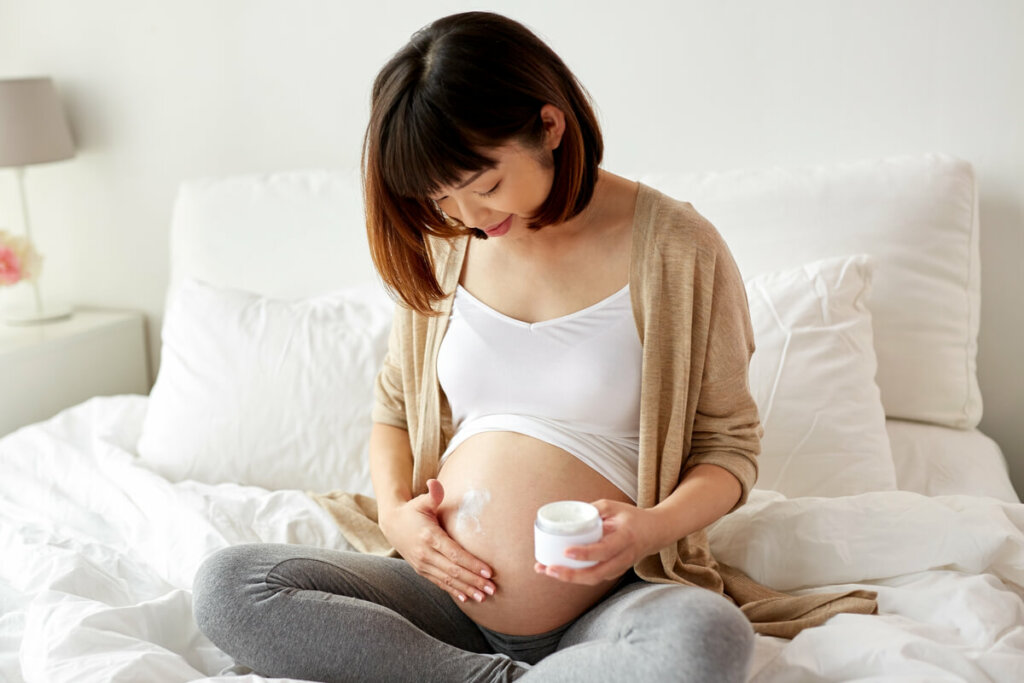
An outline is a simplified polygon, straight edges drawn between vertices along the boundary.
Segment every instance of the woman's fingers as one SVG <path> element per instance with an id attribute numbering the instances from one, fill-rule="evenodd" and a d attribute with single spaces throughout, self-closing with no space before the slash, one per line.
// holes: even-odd
<path id="1" fill-rule="evenodd" d="M 495 584 L 489 580 L 491 573 L 490 568 L 455 542 L 438 526 L 424 528 L 421 537 L 421 546 L 416 555 L 414 565 L 420 573 L 464 602 L 467 597 L 481 602 L 487 595 L 493 595 L 496 590 Z"/>
<path id="2" fill-rule="evenodd" d="M 488 566 L 463 548 L 439 528 L 433 534 L 430 545 L 436 553 L 431 563 L 441 571 L 444 575 L 473 588 L 473 595 L 475 599 L 475 592 L 480 591 L 486 595 L 493 595 L 497 587 L 489 579 L 493 574 Z"/>
<path id="3" fill-rule="evenodd" d="M 444 497 L 444 489 L 442 484 L 436 479 L 429 479 L 427 482 L 429 496 L 435 511 L 441 504 Z"/>
<path id="4" fill-rule="evenodd" d="M 496 589 L 493 583 L 459 565 L 452 562 L 441 553 L 436 553 L 433 558 L 434 562 L 428 562 L 425 568 L 427 577 L 440 587 L 444 589 L 463 602 L 469 599 L 481 602 L 489 595 L 493 595 Z"/>
<path id="5" fill-rule="evenodd" d="M 471 574 L 463 570 L 449 573 L 437 565 L 428 565 L 426 574 L 427 578 L 462 602 L 469 600 L 483 602 L 490 593 L 483 588 L 475 584 Z"/>
<path id="6" fill-rule="evenodd" d="M 538 563 L 534 566 L 535 571 L 565 582 L 589 585 L 594 585 L 620 576 L 630 568 L 632 560 L 626 549 L 614 556 L 592 567 L 587 568 L 575 569 L 563 566 L 545 566 Z"/>
<path id="7" fill-rule="evenodd" d="M 467 551 L 450 537 L 439 525 L 435 530 L 431 540 L 431 547 L 454 564 L 464 568 L 473 574 L 488 580 L 493 574 L 489 566 Z"/>
<path id="8" fill-rule="evenodd" d="M 410 501 L 420 512 L 429 516 L 436 516 L 436 511 L 443 501 L 444 495 L 444 490 L 442 485 L 437 479 L 431 479 L 427 481 L 428 491 L 417 496 Z"/>

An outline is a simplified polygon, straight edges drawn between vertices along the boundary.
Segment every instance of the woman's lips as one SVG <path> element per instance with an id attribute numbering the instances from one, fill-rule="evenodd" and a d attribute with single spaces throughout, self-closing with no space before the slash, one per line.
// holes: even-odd
<path id="1" fill-rule="evenodd" d="M 513 216 L 511 214 L 509 217 L 494 227 L 484 229 L 484 232 L 489 236 L 499 236 L 505 234 L 509 230 Z"/>

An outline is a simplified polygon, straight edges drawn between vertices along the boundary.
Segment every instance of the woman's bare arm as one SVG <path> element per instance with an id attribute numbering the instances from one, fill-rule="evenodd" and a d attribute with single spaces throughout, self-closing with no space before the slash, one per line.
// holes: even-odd
<path id="1" fill-rule="evenodd" d="M 671 495 L 651 509 L 657 521 L 650 527 L 659 532 L 651 539 L 652 553 L 712 524 L 732 509 L 738 501 L 742 492 L 740 483 L 736 477 L 724 468 L 709 464 L 699 464 L 690 469 L 684 476 Z"/>
<path id="2" fill-rule="evenodd" d="M 370 466 L 371 478 L 378 505 L 378 516 L 383 517 L 396 506 L 407 502 L 412 498 L 411 487 L 413 464 L 413 457 L 408 430 L 377 422 L 372 424 L 369 444 Z"/>

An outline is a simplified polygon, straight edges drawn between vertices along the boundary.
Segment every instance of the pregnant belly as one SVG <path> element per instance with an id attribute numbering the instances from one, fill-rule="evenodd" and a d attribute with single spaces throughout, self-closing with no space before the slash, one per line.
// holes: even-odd
<path id="1" fill-rule="evenodd" d="M 601 498 L 631 502 L 623 492 L 576 457 L 551 444 L 514 432 L 485 432 L 470 437 L 447 458 L 437 478 L 445 488 L 445 497 L 439 512 L 442 527 L 458 544 L 492 567 L 496 593 L 481 602 L 455 602 L 477 624 L 504 634 L 529 635 L 547 632 L 573 620 L 595 603 L 614 585 L 615 579 L 593 586 L 566 583 L 535 572 L 533 524 L 538 507 L 551 501 L 570 499 L 590 502 Z"/>

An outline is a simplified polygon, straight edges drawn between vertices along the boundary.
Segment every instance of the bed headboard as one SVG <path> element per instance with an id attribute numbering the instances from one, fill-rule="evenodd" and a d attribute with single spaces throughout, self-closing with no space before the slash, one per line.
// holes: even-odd
<path id="1" fill-rule="evenodd" d="M 982 404 L 975 370 L 980 306 L 980 266 L 976 185 L 972 165 L 942 153 L 790 169 L 774 168 L 692 174 L 631 176 L 672 196 L 690 202 L 717 227 L 727 241 L 745 278 L 825 257 L 866 251 L 880 259 L 870 300 L 878 362 L 877 378 L 887 416 L 967 429 L 979 424 Z M 278 298 L 298 298 L 377 280 L 367 249 L 358 171 L 313 170 L 190 180 L 182 184 L 174 208 L 171 235 L 171 276 L 167 301 L 185 276 Z"/>

